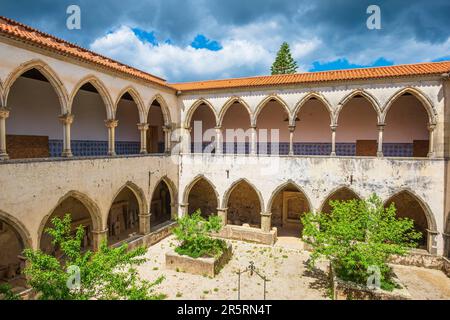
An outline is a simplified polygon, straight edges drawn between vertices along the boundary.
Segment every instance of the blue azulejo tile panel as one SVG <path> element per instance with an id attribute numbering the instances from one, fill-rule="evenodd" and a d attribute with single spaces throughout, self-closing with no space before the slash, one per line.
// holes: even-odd
<path id="1" fill-rule="evenodd" d="M 288 142 L 284 142 L 274 143 L 269 142 L 265 143 L 258 143 L 258 154 L 263 155 L 285 155 L 289 154 L 289 144 Z"/>
<path id="2" fill-rule="evenodd" d="M 413 157 L 413 144 L 411 143 L 383 143 L 383 154 L 384 156 L 397 157 Z"/>
<path id="3" fill-rule="evenodd" d="M 331 143 L 294 143 L 293 146 L 294 151 L 293 149 L 295 155 L 330 155 L 331 153 L 332 147 Z"/>
<path id="4" fill-rule="evenodd" d="M 139 154 L 140 152 L 140 142 L 130 141 L 116 141 L 115 144 L 115 148 L 116 154 L 121 155 L 130 155 Z"/>
<path id="5" fill-rule="evenodd" d="M 71 140 L 71 146 L 73 155 L 81 157 L 86 156 L 103 156 L 107 155 L 108 149 L 108 141 L 100 141 L 80 140 Z"/>
<path id="6" fill-rule="evenodd" d="M 356 154 L 356 143 L 336 143 L 336 155 L 339 156 L 355 156 Z"/>
<path id="7" fill-rule="evenodd" d="M 63 140 L 49 140 L 49 149 L 50 157 L 61 157 L 63 149 Z"/>
<path id="8" fill-rule="evenodd" d="M 194 153 L 215 153 L 215 146 L 214 142 L 194 142 L 192 143 L 191 144 L 191 152 Z"/>
<path id="9" fill-rule="evenodd" d="M 223 153 L 230 154 L 249 154 L 250 147 L 250 143 L 246 142 L 225 142 L 223 145 Z"/>

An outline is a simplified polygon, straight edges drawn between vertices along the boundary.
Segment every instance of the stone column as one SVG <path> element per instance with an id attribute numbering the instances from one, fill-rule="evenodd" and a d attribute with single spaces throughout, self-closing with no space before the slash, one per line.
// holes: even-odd
<path id="1" fill-rule="evenodd" d="M 71 123 L 72 125 L 74 119 L 74 115 L 72 114 L 65 114 L 58 117 L 63 126 L 64 131 L 63 132 L 63 149 L 62 156 L 65 157 L 72 157 L 73 155 L 71 149 Z"/>
<path id="2" fill-rule="evenodd" d="M 182 149 L 182 153 L 186 154 L 190 154 L 191 152 L 191 128 L 189 127 L 185 127 L 187 128 L 180 128 L 181 136 Z"/>
<path id="3" fill-rule="evenodd" d="M 137 123 L 138 129 L 140 132 L 140 153 L 143 154 L 147 154 L 147 131 L 149 127 L 150 126 L 146 123 L 139 123 L 138 125 Z"/>
<path id="4" fill-rule="evenodd" d="M 108 120 L 105 120 L 105 124 L 108 129 L 108 155 L 110 156 L 114 156 L 116 155 L 115 148 L 115 128 L 116 128 L 118 124 L 118 120 L 112 119 Z"/>
<path id="5" fill-rule="evenodd" d="M 189 214 L 188 212 L 189 204 L 187 203 L 184 203 L 180 204 L 180 209 L 182 216 L 183 217 L 187 216 Z"/>
<path id="6" fill-rule="evenodd" d="M 434 156 L 434 130 L 436 126 L 437 125 L 431 124 L 428 126 L 429 134 L 429 151 L 427 156 L 430 158 L 433 158 Z"/>
<path id="7" fill-rule="evenodd" d="M 107 241 L 108 229 L 104 229 L 106 230 L 94 231 L 92 231 L 92 239 L 93 241 L 92 246 L 94 251 L 98 251 L 102 242 L 105 241 Z"/>
<path id="8" fill-rule="evenodd" d="M 151 230 L 151 213 L 142 213 L 144 214 L 139 214 L 139 232 L 141 235 L 145 235 L 150 234 Z"/>
<path id="9" fill-rule="evenodd" d="M 250 154 L 253 155 L 257 155 L 257 128 L 254 124 L 252 127 L 251 125 L 251 137 Z"/>
<path id="10" fill-rule="evenodd" d="M 6 108 L 1 107 L 3 108 L 0 108 L 0 160 L 5 160 L 9 159 L 9 157 L 7 153 L 6 140 L 6 120 L 9 116 L 9 112 L 11 112 Z"/>
<path id="11" fill-rule="evenodd" d="M 331 128 L 332 138 L 332 150 L 330 156 L 336 156 L 336 133 L 337 125 L 331 125 L 330 128 Z"/>
<path id="12" fill-rule="evenodd" d="M 297 126 L 289 126 L 289 155 L 292 156 L 294 155 L 294 134 L 296 127 Z"/>
<path id="13" fill-rule="evenodd" d="M 228 224 L 228 220 L 227 215 L 228 208 L 217 208 L 217 213 L 220 218 L 224 227 L 225 226 Z"/>
<path id="14" fill-rule="evenodd" d="M 175 221 L 178 217 L 178 204 L 176 203 L 171 203 L 171 219 Z"/>
<path id="15" fill-rule="evenodd" d="M 439 235 L 439 231 L 427 230 L 427 234 L 428 252 L 431 254 L 437 254 L 437 236 Z"/>
<path id="16" fill-rule="evenodd" d="M 223 143 L 222 130 L 220 126 L 216 126 L 218 127 L 215 127 L 216 139 L 216 147 L 215 151 L 216 155 L 222 155 L 223 153 Z"/>
<path id="17" fill-rule="evenodd" d="M 262 212 L 261 215 L 261 227 L 262 231 L 267 233 L 270 232 L 271 228 L 271 212 Z"/>
<path id="18" fill-rule="evenodd" d="M 383 134 L 385 126 L 385 124 L 379 124 L 378 127 L 378 140 L 377 153 L 377 157 L 383 157 Z"/>
<path id="19" fill-rule="evenodd" d="M 171 130 L 170 126 L 166 126 L 163 128 L 165 140 L 165 153 L 170 153 L 171 151 Z"/>

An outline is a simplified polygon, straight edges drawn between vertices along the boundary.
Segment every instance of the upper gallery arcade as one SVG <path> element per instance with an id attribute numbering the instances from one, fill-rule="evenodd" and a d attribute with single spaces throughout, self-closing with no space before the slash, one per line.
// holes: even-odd
<path id="1" fill-rule="evenodd" d="M 52 217 L 71 212 L 76 223 L 84 225 L 87 231 L 85 246 L 95 248 L 102 239 L 108 239 L 110 244 L 145 237 L 163 228 L 177 217 L 200 208 L 204 214 L 219 214 L 227 225 L 240 227 L 244 225 L 265 235 L 275 230 L 293 229 L 299 236 L 301 232 L 298 216 L 307 211 L 328 211 L 330 200 L 364 198 L 376 192 L 386 204 L 395 203 L 399 215 L 412 218 L 423 235 L 421 248 L 435 254 L 449 254 L 450 212 L 449 175 L 450 61 L 385 67 L 180 83 L 169 83 L 158 77 L 125 65 L 9 19 L 0 17 L 0 225 L 0 247 L 6 243 L 7 251 L 0 249 L 0 281 L 5 276 L 2 271 L 17 268 L 20 251 L 26 247 L 55 250 L 43 232 Z"/>

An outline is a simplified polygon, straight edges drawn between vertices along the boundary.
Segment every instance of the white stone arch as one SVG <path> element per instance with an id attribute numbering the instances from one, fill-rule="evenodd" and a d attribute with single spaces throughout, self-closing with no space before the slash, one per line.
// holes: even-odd
<path id="1" fill-rule="evenodd" d="M 341 190 L 346 190 L 356 195 L 359 200 L 363 200 L 364 198 L 357 192 L 354 189 L 347 185 L 340 185 L 332 190 L 332 191 L 328 193 L 322 201 L 319 209 L 318 212 L 322 212 L 326 204 L 328 204 L 327 200 L 331 198 L 334 194 Z"/>
<path id="2" fill-rule="evenodd" d="M 389 98 L 384 107 L 381 118 L 382 122 L 384 123 L 386 119 L 388 113 L 390 109 L 397 99 L 406 93 L 410 93 L 417 98 L 425 109 L 428 115 L 429 119 L 429 125 L 435 125 L 437 121 L 436 117 L 437 115 L 432 103 L 430 99 L 423 93 L 418 89 L 411 87 L 407 87 L 402 89 L 401 89 L 395 93 Z"/>
<path id="3" fill-rule="evenodd" d="M 92 75 L 88 75 L 80 80 L 75 86 L 69 98 L 69 111 L 72 112 L 73 102 L 77 94 L 82 86 L 88 83 L 95 87 L 101 97 L 106 109 L 107 119 L 114 119 L 114 106 L 110 95 L 106 87 L 101 80 L 99 80 L 96 76 Z"/>
<path id="4" fill-rule="evenodd" d="M 35 59 L 22 64 L 10 73 L 5 81 L 4 86 L 4 103 L 7 107 L 8 97 L 11 89 L 16 80 L 24 73 L 32 69 L 38 70 L 49 82 L 55 91 L 58 97 L 60 104 L 61 114 L 65 114 L 69 112 L 68 103 L 68 94 L 65 87 L 60 79 L 57 74 L 53 71 L 51 67 L 43 61 L 38 59 Z"/>
<path id="5" fill-rule="evenodd" d="M 41 221 L 38 231 L 38 239 L 37 248 L 40 248 L 41 244 L 41 240 L 44 232 L 44 229 L 54 211 L 61 203 L 70 198 L 73 198 L 79 201 L 85 206 L 89 213 L 93 226 L 93 231 L 99 231 L 103 226 L 101 211 L 99 207 L 89 196 L 84 193 L 74 190 L 70 190 L 72 191 L 67 192 L 64 196 L 60 198 L 56 204 L 50 211 Z"/>
<path id="6" fill-rule="evenodd" d="M 351 99 L 357 96 L 361 96 L 367 100 L 374 110 L 377 116 L 377 121 L 378 125 L 383 123 L 382 117 L 382 113 L 379 102 L 378 101 L 374 96 L 366 91 L 361 89 L 358 89 L 353 91 L 344 97 L 338 104 L 338 106 L 335 112 L 335 116 L 334 123 L 336 125 L 338 125 L 339 116 L 342 110 Z"/>
<path id="7" fill-rule="evenodd" d="M 164 175 L 155 184 L 150 196 L 150 200 L 149 203 L 151 204 L 155 192 L 157 187 L 162 183 L 165 183 L 169 190 L 170 195 L 171 199 L 171 205 L 175 205 L 177 202 L 177 190 L 176 186 L 170 178 L 166 175 Z M 149 207 L 150 209 L 150 204 Z"/>
<path id="8" fill-rule="evenodd" d="M 28 230 L 27 229 L 20 220 L 9 214 L 1 210 L 0 211 L 0 220 L 6 222 L 14 231 L 15 232 L 24 248 L 33 248 L 33 244 L 31 236 Z"/>
<path id="9" fill-rule="evenodd" d="M 280 185 L 274 190 L 272 192 L 268 201 L 267 206 L 266 208 L 268 212 L 271 212 L 273 204 L 273 202 L 275 198 L 279 193 L 281 191 L 286 187 L 290 186 L 291 185 L 296 188 L 299 192 L 301 192 L 306 199 L 309 207 L 310 211 L 314 211 L 313 210 L 312 204 L 310 198 L 302 187 L 301 187 L 291 179 L 288 180 Z"/>
<path id="10" fill-rule="evenodd" d="M 431 209 L 429 207 L 427 203 L 411 189 L 409 188 L 403 188 L 398 190 L 397 190 L 389 196 L 387 197 L 383 203 L 383 205 L 385 205 L 391 200 L 398 195 L 402 193 L 406 193 L 418 202 L 420 206 L 425 214 L 427 221 L 428 226 L 430 231 L 437 232 L 438 230 L 436 221 Z"/>
<path id="11" fill-rule="evenodd" d="M 295 119 L 300 112 L 303 107 L 309 100 L 314 98 L 316 99 L 324 105 L 327 110 L 329 114 L 330 120 L 330 124 L 331 126 L 334 122 L 334 111 L 330 103 L 326 97 L 319 93 L 315 92 L 310 92 L 304 97 L 296 104 L 292 113 L 291 121 L 290 124 L 291 126 L 295 126 Z"/>
<path id="12" fill-rule="evenodd" d="M 187 111 L 184 123 L 184 128 L 189 128 L 190 126 L 191 120 L 193 115 L 198 107 L 204 104 L 211 110 L 213 114 L 215 119 L 216 125 L 218 125 L 218 116 L 216 111 L 211 103 L 207 100 L 203 98 L 199 98 L 201 99 L 196 100 Z"/>
<path id="13" fill-rule="evenodd" d="M 204 180 L 211 186 L 214 191 L 217 200 L 217 204 L 219 208 L 220 206 L 220 197 L 215 185 L 208 178 L 202 174 L 198 174 L 185 188 L 183 194 L 183 205 L 188 205 L 189 203 L 188 204 L 189 195 L 192 189 L 198 181 L 203 180 Z"/>
<path id="14" fill-rule="evenodd" d="M 277 95 L 270 95 L 266 97 L 257 105 L 257 106 L 255 110 L 253 118 L 253 122 L 252 124 L 256 126 L 259 115 L 267 104 L 271 101 L 274 100 L 280 104 L 286 112 L 288 117 L 289 122 L 287 123 L 292 123 L 292 118 L 291 111 L 288 105 L 282 98 Z"/>
<path id="15" fill-rule="evenodd" d="M 264 199 L 261 193 L 258 188 L 246 178 L 240 178 L 233 182 L 224 194 L 222 202 L 222 206 L 228 207 L 228 204 L 229 198 L 234 189 L 241 183 L 244 182 L 248 183 L 256 193 L 258 197 L 260 204 L 261 212 L 265 212 L 265 204 Z"/>
<path id="16" fill-rule="evenodd" d="M 247 111 L 249 115 L 250 126 L 254 125 L 254 116 L 252 111 L 250 107 L 242 98 L 237 96 L 234 96 L 227 100 L 227 101 L 222 107 L 218 115 L 218 126 L 220 126 L 221 127 L 225 116 L 229 108 L 236 102 L 244 106 L 244 107 Z"/>
<path id="17" fill-rule="evenodd" d="M 4 98 L 4 93 L 3 84 L 0 78 L 0 107 L 5 107 L 6 105 Z"/>
<path id="18" fill-rule="evenodd" d="M 172 122 L 170 112 L 168 105 L 162 95 L 158 93 L 151 98 L 147 111 L 146 115 L 145 115 L 147 120 L 148 116 L 148 112 L 149 112 L 153 102 L 156 101 L 161 105 L 161 110 L 163 115 L 164 123 L 165 126 L 169 126 Z"/>
<path id="19" fill-rule="evenodd" d="M 128 86 L 124 88 L 123 88 L 118 95 L 118 96 L 114 105 L 114 117 L 116 117 L 118 105 L 122 97 L 125 93 L 129 93 L 133 99 L 136 104 L 138 109 L 139 119 L 140 123 L 146 123 L 147 121 L 148 120 L 144 117 L 146 116 L 145 106 L 141 97 L 137 90 L 132 86 Z"/>

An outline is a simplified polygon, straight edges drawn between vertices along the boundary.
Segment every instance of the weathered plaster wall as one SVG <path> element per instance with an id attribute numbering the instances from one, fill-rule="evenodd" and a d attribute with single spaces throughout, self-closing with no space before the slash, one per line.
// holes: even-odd
<path id="1" fill-rule="evenodd" d="M 0 195 L 0 210 L 7 213 L 21 221 L 31 236 L 33 245 L 37 247 L 41 224 L 54 209 L 65 195 L 75 191 L 91 201 L 96 207 L 101 230 L 106 229 L 109 209 L 119 191 L 129 182 L 138 190 L 142 190 L 143 195 L 143 202 L 148 214 L 150 197 L 160 179 L 165 176 L 172 181 L 174 185 L 178 185 L 178 166 L 167 157 L 157 156 L 147 156 L 143 157 L 129 157 L 56 161 L 29 162 L 19 163 L 0 163 L 0 184 L 2 188 Z"/>
<path id="2" fill-rule="evenodd" d="M 213 183 L 220 200 L 219 207 L 227 207 L 223 200 L 230 187 L 239 180 L 243 178 L 250 182 L 261 195 L 264 202 L 262 212 L 268 211 L 268 202 L 277 188 L 287 182 L 291 181 L 302 188 L 311 205 L 311 210 L 319 210 L 329 195 L 341 187 L 345 186 L 352 190 L 360 197 L 367 197 L 376 192 L 385 201 L 402 190 L 408 190 L 418 198 L 423 204 L 436 224 L 438 233 L 438 251 L 442 252 L 443 245 L 442 234 L 444 226 L 443 216 L 444 204 L 444 178 L 443 173 L 445 164 L 443 160 L 386 159 L 366 158 L 294 157 L 251 157 L 226 155 L 218 157 L 202 155 L 183 155 L 179 189 L 181 194 L 194 178 L 200 175 L 204 176 Z M 182 204 L 183 199 L 179 198 Z"/>

